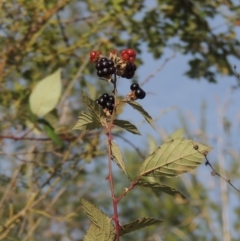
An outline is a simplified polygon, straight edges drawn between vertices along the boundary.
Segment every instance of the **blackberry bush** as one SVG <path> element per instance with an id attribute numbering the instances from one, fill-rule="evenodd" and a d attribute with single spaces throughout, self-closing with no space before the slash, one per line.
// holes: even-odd
<path id="1" fill-rule="evenodd" d="M 146 110 L 134 100 L 141 100 L 145 98 L 146 94 L 137 82 L 130 84 L 130 92 L 125 94 L 125 96 L 121 98 L 117 96 L 117 87 L 121 84 L 122 78 L 131 79 L 135 74 L 137 68 L 134 63 L 136 56 L 136 52 L 132 49 L 125 49 L 120 52 L 113 50 L 109 52 L 107 56 L 103 56 L 100 51 L 92 51 L 90 54 L 90 59 L 95 65 L 96 71 L 98 76 L 108 81 L 113 88 L 112 93 L 102 93 L 96 101 L 91 99 L 83 92 L 83 100 L 88 112 L 81 112 L 77 123 L 74 128 L 80 130 L 90 130 L 103 128 L 107 135 L 107 144 L 106 148 L 108 157 L 107 159 L 108 173 L 107 179 L 109 184 L 113 206 L 113 215 L 109 217 L 92 204 L 84 199 L 82 199 L 83 208 L 92 222 L 87 233 L 84 237 L 84 241 L 96 240 L 99 241 L 119 241 L 121 236 L 127 233 L 152 225 L 162 223 L 158 218 L 148 217 L 142 217 L 127 224 L 120 224 L 120 215 L 118 211 L 118 204 L 125 196 L 137 186 L 147 188 L 157 192 L 164 192 L 173 196 L 178 196 L 182 201 L 186 201 L 185 195 L 173 188 L 158 182 L 159 178 L 149 180 L 148 177 L 174 177 L 190 171 L 200 165 L 208 153 L 211 149 L 211 147 L 189 140 L 181 138 L 167 141 L 144 160 L 140 166 L 136 168 L 136 177 L 130 177 L 124 163 L 124 160 L 119 147 L 114 140 L 112 130 L 119 127 L 133 134 L 140 135 L 140 132 L 135 125 L 126 120 L 121 120 L 117 119 L 117 111 L 120 106 L 126 103 L 141 114 L 148 124 L 154 128 L 153 120 Z M 114 186 L 114 175 L 112 167 L 112 161 L 115 161 L 119 167 L 130 181 L 129 186 L 121 193 L 115 193 Z"/>

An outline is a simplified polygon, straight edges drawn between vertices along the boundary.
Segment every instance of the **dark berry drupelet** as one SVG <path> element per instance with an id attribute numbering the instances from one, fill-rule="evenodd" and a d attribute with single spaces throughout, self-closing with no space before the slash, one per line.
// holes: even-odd
<path id="1" fill-rule="evenodd" d="M 145 91 L 140 88 L 139 87 L 136 91 L 135 89 L 135 94 L 136 98 L 141 99 L 143 99 L 146 95 Z"/>
<path id="2" fill-rule="evenodd" d="M 130 89 L 133 91 L 138 89 L 139 88 L 139 84 L 137 83 L 133 83 L 132 85 L 131 83 Z"/>
<path id="3" fill-rule="evenodd" d="M 109 101 L 113 103 L 114 105 L 115 99 L 114 101 L 114 96 L 112 95 L 109 96 Z"/>
<path id="4" fill-rule="evenodd" d="M 101 96 L 98 100 L 98 104 L 102 106 L 104 108 L 106 104 L 107 100 Z"/>

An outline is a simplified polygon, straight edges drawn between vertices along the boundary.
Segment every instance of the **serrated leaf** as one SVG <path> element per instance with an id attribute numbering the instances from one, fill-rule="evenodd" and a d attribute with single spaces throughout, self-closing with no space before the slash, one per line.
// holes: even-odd
<path id="1" fill-rule="evenodd" d="M 102 107 L 93 100 L 91 99 L 83 92 L 83 101 L 85 105 L 91 114 L 93 116 L 100 121 L 101 117 L 105 115 L 104 114 Z"/>
<path id="2" fill-rule="evenodd" d="M 102 126 L 98 118 L 90 113 L 82 112 L 80 112 L 80 115 L 78 120 L 76 124 L 73 128 L 73 130 L 91 130 L 100 128 Z"/>
<path id="3" fill-rule="evenodd" d="M 81 202 L 85 211 L 87 214 L 92 223 L 87 233 L 84 238 L 84 241 L 96 241 L 94 240 L 103 241 L 110 241 L 114 240 L 115 236 L 115 228 L 111 221 L 111 219 L 104 213 L 99 209 L 89 202 L 83 199 L 82 198 Z M 96 238 L 97 236 L 97 239 L 91 239 L 95 237 Z"/>
<path id="4" fill-rule="evenodd" d="M 102 229 L 97 226 L 93 224 L 91 224 L 86 234 L 85 236 L 84 234 L 84 241 L 114 241 L 115 239 L 115 234 L 110 235 L 112 236 L 106 237 L 105 234 Z"/>
<path id="5" fill-rule="evenodd" d="M 203 144 L 180 138 L 163 143 L 163 145 L 158 148 L 149 156 L 147 158 L 143 163 L 140 169 L 141 176 L 158 176 L 173 177 L 183 173 L 188 172 L 194 169 L 200 165 L 204 159 L 204 154 L 208 153 L 212 148 Z M 197 150 L 193 147 L 198 146 Z"/>
<path id="6" fill-rule="evenodd" d="M 126 102 L 135 109 L 140 112 L 147 122 L 151 125 L 153 129 L 155 129 L 154 124 L 154 123 L 151 116 L 145 111 L 141 105 L 134 101 L 128 101 L 130 102 Z"/>
<path id="7" fill-rule="evenodd" d="M 121 236 L 127 233 L 129 233 L 146 227 L 157 224 L 162 222 L 162 221 L 157 219 L 146 217 L 144 218 L 140 218 L 128 224 L 122 226 L 122 228 L 120 230 L 120 234 Z"/>
<path id="8" fill-rule="evenodd" d="M 55 108 L 58 102 L 59 98 L 61 94 L 62 87 L 61 80 L 61 71 L 60 69 L 38 82 L 37 84 L 30 95 L 29 100 L 30 107 L 32 112 L 39 117 L 41 117 L 45 115 Z"/>
<path id="9" fill-rule="evenodd" d="M 112 156 L 113 154 L 114 159 L 119 167 L 121 168 L 124 173 L 128 176 L 125 166 L 122 154 L 120 149 L 117 144 L 113 141 L 111 143 Z"/>
<path id="10" fill-rule="evenodd" d="M 144 181 L 140 181 L 136 184 L 139 186 L 142 186 L 147 188 L 151 188 L 155 193 L 165 192 L 164 193 L 168 194 L 177 198 L 181 198 L 183 201 L 187 201 L 187 199 L 184 194 L 183 194 L 179 191 L 173 188 L 162 184 L 151 182 Z"/>
<path id="11" fill-rule="evenodd" d="M 137 128 L 137 127 L 132 124 L 128 121 L 124 120 L 118 120 L 116 118 L 113 122 L 113 124 L 122 128 L 134 134 L 141 135 L 141 134 Z"/>

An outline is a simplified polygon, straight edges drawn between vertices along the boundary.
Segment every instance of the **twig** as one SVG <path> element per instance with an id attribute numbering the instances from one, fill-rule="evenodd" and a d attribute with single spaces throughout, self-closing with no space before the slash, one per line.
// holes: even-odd
<path id="1" fill-rule="evenodd" d="M 210 167 L 212 170 L 212 176 L 215 176 L 216 175 L 221 178 L 225 181 L 233 188 L 239 193 L 240 193 L 240 190 L 235 187 L 231 182 L 230 179 L 225 178 L 225 177 L 220 174 L 214 169 L 212 165 L 209 161 L 207 157 L 207 153 L 202 153 L 198 150 L 198 146 L 196 144 L 193 148 L 199 152 L 199 153 L 203 155 L 206 161 L 205 164 L 206 166 L 210 166 Z"/>
<path id="2" fill-rule="evenodd" d="M 140 86 L 142 86 L 146 83 L 152 78 L 165 67 L 165 66 L 171 59 L 175 58 L 176 54 L 177 53 L 173 53 L 173 55 L 165 59 L 165 60 L 161 65 L 161 66 L 154 71 L 141 83 L 140 82 Z"/>
<path id="3" fill-rule="evenodd" d="M 58 11 L 56 14 L 58 23 L 59 25 L 60 31 L 64 41 L 66 45 L 66 47 L 69 47 L 70 46 L 68 38 L 65 32 L 65 29 L 62 23 L 61 22 L 60 15 Z"/>
<path id="4" fill-rule="evenodd" d="M 11 139 L 16 141 L 23 140 L 41 141 L 49 141 L 53 139 L 50 138 L 44 138 L 28 137 L 18 137 L 10 135 L 8 135 L 4 136 L 0 135 L 0 139 Z M 66 137 L 62 136 L 62 137 L 60 136 L 61 139 L 66 141 L 70 141 L 75 139 L 78 138 L 74 136 Z"/>
<path id="5" fill-rule="evenodd" d="M 231 182 L 230 179 L 228 179 L 224 177 L 215 170 L 209 161 L 206 155 L 204 155 L 206 161 L 205 164 L 206 166 L 210 166 L 211 170 L 212 168 L 212 173 L 210 173 L 214 176 L 216 175 L 224 180 L 233 188 L 239 193 L 240 193 L 240 190 L 235 187 Z"/>

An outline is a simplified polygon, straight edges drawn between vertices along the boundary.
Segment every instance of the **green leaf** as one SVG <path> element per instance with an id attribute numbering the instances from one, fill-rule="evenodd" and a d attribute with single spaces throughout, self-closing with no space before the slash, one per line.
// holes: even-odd
<path id="1" fill-rule="evenodd" d="M 83 92 L 83 101 L 85 105 L 91 114 L 93 116 L 100 121 L 101 119 L 104 115 L 104 113 L 102 107 L 93 100 L 91 99 Z"/>
<path id="2" fill-rule="evenodd" d="M 116 118 L 113 122 L 113 124 L 122 128 L 134 134 L 141 135 L 141 134 L 137 128 L 137 127 L 132 124 L 128 121 L 124 120 L 118 120 Z"/>
<path id="3" fill-rule="evenodd" d="M 130 102 L 126 102 L 135 109 L 140 112 L 147 122 L 151 125 L 153 129 L 155 129 L 153 121 L 151 116 L 145 111 L 141 105 L 134 101 L 128 101 Z"/>
<path id="4" fill-rule="evenodd" d="M 87 241 L 114 241 L 115 239 L 115 234 L 111 234 L 110 236 L 106 236 L 102 229 L 97 226 L 93 224 L 91 224 L 86 234 L 85 236 L 84 234 L 84 239 L 82 240 Z"/>
<path id="5" fill-rule="evenodd" d="M 58 102 L 59 98 L 61 94 L 62 87 L 61 80 L 61 69 L 57 70 L 57 71 L 38 82 L 38 83 L 35 87 L 30 95 L 29 100 L 30 107 L 32 112 L 39 117 L 41 117 L 45 115 L 55 108 Z"/>
<path id="6" fill-rule="evenodd" d="M 120 234 L 121 236 L 127 233 L 129 233 L 146 227 L 157 224 L 161 223 L 162 221 L 157 219 L 146 217 L 144 218 L 140 218 L 128 224 L 122 226 L 120 232 Z"/>
<path id="7" fill-rule="evenodd" d="M 204 155 L 208 153 L 212 148 L 208 146 L 195 142 L 191 140 L 187 140 L 180 138 L 163 143 L 163 145 L 158 148 L 149 156 L 147 158 L 143 163 L 140 169 L 141 176 L 158 176 L 173 177 L 183 173 L 188 172 L 194 169 L 200 165 L 204 159 Z M 197 150 L 193 147 L 198 146 Z"/>
<path id="8" fill-rule="evenodd" d="M 150 182 L 144 181 L 140 181 L 136 184 L 139 186 L 142 186 L 147 188 L 151 188 L 155 193 L 159 193 L 163 192 L 172 196 L 173 196 L 177 198 L 181 198 L 183 202 L 184 200 L 186 203 L 187 199 L 184 194 L 183 194 L 179 191 L 175 189 L 165 185 L 157 183 Z"/>
<path id="9" fill-rule="evenodd" d="M 119 167 L 121 168 L 124 173 L 128 176 L 125 166 L 122 154 L 120 149 L 117 144 L 113 141 L 111 143 L 111 148 L 112 154 L 114 158 L 114 159 Z"/>
<path id="10" fill-rule="evenodd" d="M 78 120 L 76 124 L 73 128 L 73 130 L 91 130 L 100 128 L 102 126 L 101 123 L 98 118 L 90 113 L 82 112 L 80 112 L 80 115 Z"/>
<path id="11" fill-rule="evenodd" d="M 102 241 L 114 241 L 115 237 L 115 228 L 111 221 L 111 219 L 104 213 L 99 209 L 89 202 L 83 199 L 81 201 L 83 208 L 87 214 L 92 223 L 87 233 L 84 237 L 84 241 L 97 241 L 95 240 Z"/>
<path id="12" fill-rule="evenodd" d="M 50 137 L 53 141 L 55 143 L 60 146 L 64 145 L 63 144 L 63 142 L 60 138 L 55 132 L 53 128 L 49 125 L 45 124 L 43 124 L 43 126 L 44 130 L 48 137 Z"/>

